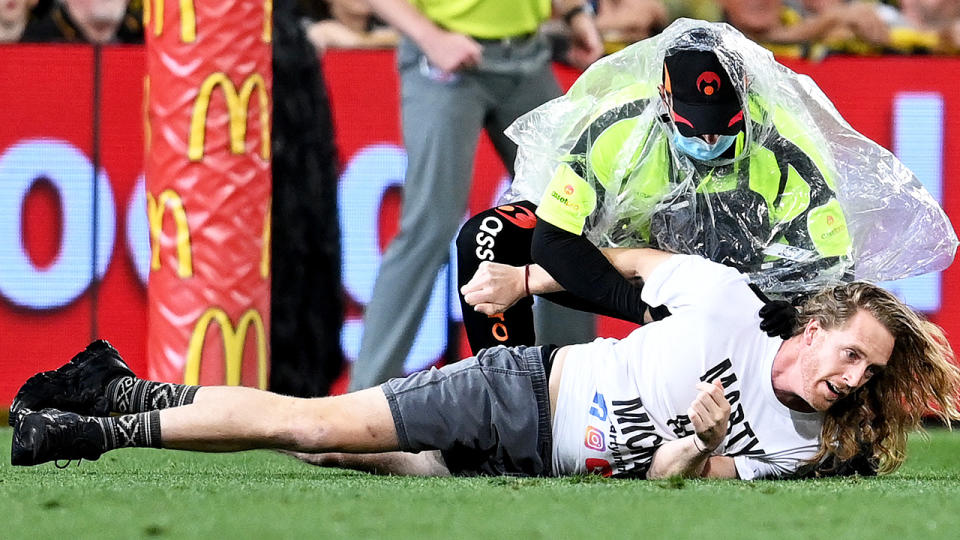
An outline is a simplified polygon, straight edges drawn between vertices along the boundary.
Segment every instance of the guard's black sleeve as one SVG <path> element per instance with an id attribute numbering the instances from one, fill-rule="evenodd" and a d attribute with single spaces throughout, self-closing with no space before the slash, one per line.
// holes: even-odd
<path id="1" fill-rule="evenodd" d="M 590 310 L 642 324 L 647 305 L 641 300 L 641 287 L 633 284 L 621 275 L 596 247 L 583 236 L 565 231 L 541 219 L 535 227 L 531 247 L 531 255 L 534 261 L 546 270 L 567 292 L 585 301 L 590 305 L 599 307 Z"/>
<path id="2" fill-rule="evenodd" d="M 618 318 L 642 325 L 647 307 L 640 298 L 642 282 L 632 283 L 621 276 L 597 248 L 584 237 L 569 233 L 538 218 L 531 246 L 531 255 L 534 261 L 546 269 L 566 290 L 562 292 L 542 295 L 547 299 L 567 307 Z M 649 99 L 641 99 L 617 106 L 598 116 L 583 132 L 565 160 L 578 175 L 584 178 L 588 177 L 587 157 L 594 142 L 604 130 L 620 120 L 640 115 L 649 103 Z M 657 321 L 670 314 L 665 307 L 651 310 L 651 314 Z M 601 190 L 601 186 L 596 185 L 595 189 Z"/>

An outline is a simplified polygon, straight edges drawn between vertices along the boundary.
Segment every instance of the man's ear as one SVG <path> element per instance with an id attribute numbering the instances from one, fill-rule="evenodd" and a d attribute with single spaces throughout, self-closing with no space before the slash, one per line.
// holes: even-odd
<path id="1" fill-rule="evenodd" d="M 810 319 L 804 326 L 802 334 L 803 335 L 802 340 L 803 344 L 808 345 L 812 343 L 814 338 L 818 332 L 822 330 L 820 323 L 815 319 Z"/>

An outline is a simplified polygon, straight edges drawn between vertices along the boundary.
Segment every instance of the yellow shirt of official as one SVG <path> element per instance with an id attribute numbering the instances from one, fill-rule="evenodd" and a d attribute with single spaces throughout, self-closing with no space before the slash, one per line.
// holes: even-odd
<path id="1" fill-rule="evenodd" d="M 413 5 L 430 20 L 445 29 L 483 39 L 496 39 L 534 33 L 542 22 L 551 16 L 551 0 L 410 0 Z"/>

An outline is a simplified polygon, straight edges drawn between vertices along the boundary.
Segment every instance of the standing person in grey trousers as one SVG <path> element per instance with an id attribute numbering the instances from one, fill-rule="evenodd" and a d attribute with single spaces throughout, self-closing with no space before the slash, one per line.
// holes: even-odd
<path id="1" fill-rule="evenodd" d="M 368 0 L 377 14 L 404 34 L 396 55 L 401 81 L 403 132 L 408 158 L 399 231 L 385 253 L 365 315 L 363 337 L 351 377 L 350 390 L 366 388 L 403 374 L 403 365 L 423 317 L 437 273 L 448 256 L 447 248 L 464 217 L 471 183 L 473 161 L 481 129 L 485 129 L 511 175 L 517 147 L 502 133 L 518 116 L 561 94 L 550 67 L 551 49 L 536 30 L 551 15 L 551 8 L 562 14 L 572 33 L 569 61 L 583 69 L 602 55 L 602 45 L 588 5 L 581 0 L 546 0 L 447 0 L 441 3 L 427 0 Z M 547 327 L 539 334 L 544 342 L 562 344 L 591 340 L 595 331 L 592 316 L 569 311 L 563 315 L 563 334 L 554 334 Z M 556 318 L 547 313 L 537 320 Z M 562 307 L 540 307 L 559 312 Z"/>

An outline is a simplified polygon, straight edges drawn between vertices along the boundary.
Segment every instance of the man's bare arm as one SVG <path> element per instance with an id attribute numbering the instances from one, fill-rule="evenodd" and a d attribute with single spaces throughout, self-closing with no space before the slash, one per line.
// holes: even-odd
<path id="1" fill-rule="evenodd" d="M 647 479 L 656 479 L 677 476 L 685 477 L 726 478 L 735 479 L 739 477 L 732 457 L 722 456 L 715 456 L 701 452 L 694 439 L 697 435 L 690 435 L 683 438 L 669 442 L 661 446 L 656 452 L 653 463 L 647 474 Z"/>
<path id="2" fill-rule="evenodd" d="M 695 430 L 694 434 L 664 444 L 655 453 L 646 478 L 653 479 L 677 476 L 686 477 L 713 477 L 734 478 L 738 477 L 731 457 L 711 456 L 726 436 L 730 413 L 730 405 L 724 395 L 723 387 L 718 381 L 712 384 L 701 382 L 697 384 L 699 392 L 688 410 L 688 415 Z"/>
<path id="3" fill-rule="evenodd" d="M 701 477 L 708 478 L 719 478 L 738 479 L 739 477 L 733 458 L 726 456 L 711 456 L 708 460 L 704 468 L 701 473 Z"/>

